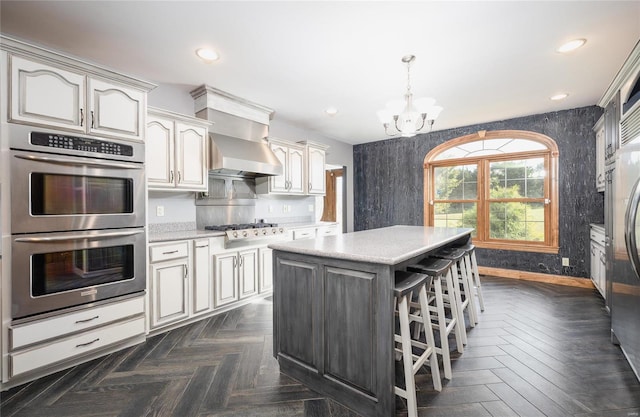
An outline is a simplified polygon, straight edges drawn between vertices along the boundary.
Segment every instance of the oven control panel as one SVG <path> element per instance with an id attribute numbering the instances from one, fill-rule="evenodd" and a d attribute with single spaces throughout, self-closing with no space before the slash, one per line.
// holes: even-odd
<path id="1" fill-rule="evenodd" d="M 31 132 L 31 143 L 34 145 L 47 147 L 73 150 L 92 153 L 114 155 L 133 156 L 133 147 L 129 145 L 113 142 L 91 138 L 79 137 L 40 132 Z"/>

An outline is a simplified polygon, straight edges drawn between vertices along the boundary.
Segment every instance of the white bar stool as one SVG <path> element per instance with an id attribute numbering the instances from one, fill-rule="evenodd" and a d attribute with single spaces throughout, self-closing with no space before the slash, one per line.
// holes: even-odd
<path id="1" fill-rule="evenodd" d="M 452 261 L 444 259 L 434 258 L 427 258 L 418 263 L 407 267 L 408 271 L 423 273 L 433 278 L 431 287 L 434 297 L 434 305 L 429 304 L 427 307 L 429 313 L 433 313 L 431 323 L 431 327 L 439 331 L 440 347 L 436 347 L 436 352 L 443 357 L 444 378 L 451 380 L 452 376 L 450 352 L 448 337 L 453 331 L 455 338 L 458 353 L 463 353 L 463 337 L 464 331 L 461 331 L 458 313 L 453 295 L 455 293 L 451 270 L 453 265 Z M 445 315 L 445 307 L 449 308 L 451 314 L 450 318 Z M 449 296 L 445 298 L 443 291 L 444 286 Z"/>
<path id="2" fill-rule="evenodd" d="M 460 312 L 459 310 L 460 321 L 464 330 L 464 342 L 467 343 L 466 334 L 466 325 L 464 315 L 465 309 L 469 316 L 469 323 L 473 328 L 478 321 L 473 292 L 474 287 L 472 279 L 466 266 L 466 262 L 465 258 L 466 254 L 466 250 L 455 248 L 445 248 L 431 255 L 438 258 L 449 259 L 454 263 L 453 272 L 456 292 L 456 299 L 459 300 Z"/>
<path id="3" fill-rule="evenodd" d="M 458 248 L 466 251 L 467 271 L 472 275 L 471 281 L 474 285 L 475 295 L 477 296 L 481 312 L 484 312 L 485 309 L 483 296 L 482 289 L 475 251 L 475 245 L 468 243 L 466 245 L 458 247 Z"/>
<path id="4" fill-rule="evenodd" d="M 394 334 L 394 341 L 400 344 L 400 348 L 396 347 L 396 351 L 402 354 L 404 372 L 405 390 L 394 385 L 394 393 L 406 399 L 409 417 L 417 417 L 417 406 L 415 380 L 415 374 L 429 359 L 434 388 L 437 392 L 442 389 L 434 339 L 430 324 L 426 286 L 432 279 L 427 275 L 396 270 L 394 292 L 396 307 L 396 313 L 399 317 L 400 329 L 400 334 Z M 426 343 L 411 338 L 410 323 L 416 321 L 424 326 Z M 414 292 L 418 293 L 420 307 L 426 314 L 416 315 L 411 312 L 411 299 Z M 413 353 L 413 347 L 421 349 L 422 353 L 418 355 Z"/>

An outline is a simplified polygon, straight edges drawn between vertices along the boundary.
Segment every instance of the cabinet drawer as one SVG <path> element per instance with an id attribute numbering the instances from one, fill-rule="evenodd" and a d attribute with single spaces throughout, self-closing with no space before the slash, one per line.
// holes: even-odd
<path id="1" fill-rule="evenodd" d="M 317 232 L 318 236 L 325 236 L 336 235 L 338 232 L 337 226 L 328 226 L 326 227 L 319 228 L 317 229 L 318 233 Z"/>
<path id="2" fill-rule="evenodd" d="M 10 372 L 12 377 L 27 372 L 67 359 L 99 349 L 107 346 L 139 335 L 143 335 L 145 330 L 145 318 L 141 316 L 134 319 L 102 327 L 54 342 L 10 354 Z"/>
<path id="3" fill-rule="evenodd" d="M 155 262 L 169 260 L 179 258 L 188 257 L 188 242 L 185 241 L 163 245 L 154 246 L 150 247 L 150 262 Z"/>
<path id="4" fill-rule="evenodd" d="M 590 239 L 600 245 L 604 246 L 605 244 L 605 235 L 602 233 L 593 229 L 591 229 L 590 234 Z"/>
<path id="5" fill-rule="evenodd" d="M 311 238 L 315 238 L 316 233 L 315 229 L 302 229 L 298 230 L 294 230 L 293 233 L 293 239 L 295 240 L 300 239 Z"/>
<path id="6" fill-rule="evenodd" d="M 50 339 L 60 337 L 119 320 L 144 313 L 144 297 L 136 298 L 71 313 L 13 327 L 9 329 L 10 350 L 14 350 L 32 344 L 41 342 Z"/>

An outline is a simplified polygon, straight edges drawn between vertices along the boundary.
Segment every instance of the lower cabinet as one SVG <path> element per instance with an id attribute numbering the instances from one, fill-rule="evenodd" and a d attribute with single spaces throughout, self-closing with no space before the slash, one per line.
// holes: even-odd
<path id="1" fill-rule="evenodd" d="M 95 307 L 34 321 L 9 327 L 10 343 L 9 350 L 10 378 L 45 367 L 114 346 L 137 337 L 143 340 L 145 332 L 144 297 L 138 296 L 133 298 L 105 303 Z"/>
<path id="2" fill-rule="evenodd" d="M 604 298 L 606 298 L 606 254 L 604 245 L 605 241 L 604 233 L 592 226 L 590 237 L 591 237 L 590 244 L 590 262 L 591 278 L 595 286 Z"/>
<path id="3" fill-rule="evenodd" d="M 208 239 L 202 239 L 193 241 L 193 284 L 191 292 L 192 298 L 192 310 L 193 314 L 205 313 L 213 308 L 213 284 L 210 272 L 209 264 L 210 260 L 209 249 L 210 247 Z"/>
<path id="4" fill-rule="evenodd" d="M 230 251 L 218 253 L 212 255 L 215 268 L 215 274 L 214 278 L 215 286 L 215 308 L 223 306 L 237 301 L 244 298 L 258 294 L 258 279 L 259 273 L 258 266 L 258 248 Z"/>
<path id="5" fill-rule="evenodd" d="M 190 276 L 189 267 L 190 261 L 188 240 L 173 243 L 150 246 L 150 271 L 149 278 L 151 313 L 150 327 L 154 328 L 187 318 L 189 314 L 188 304 L 189 298 L 189 281 Z"/>
<path id="6" fill-rule="evenodd" d="M 262 293 L 272 291 L 273 283 L 273 250 L 268 248 L 260 248 L 259 251 L 260 268 L 259 275 L 259 292 Z"/>

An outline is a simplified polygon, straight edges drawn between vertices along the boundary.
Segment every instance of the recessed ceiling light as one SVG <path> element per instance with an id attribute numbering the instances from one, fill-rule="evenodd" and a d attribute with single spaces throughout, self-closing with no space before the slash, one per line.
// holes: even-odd
<path id="1" fill-rule="evenodd" d="M 330 116 L 334 116 L 338 113 L 338 109 L 334 107 L 330 107 L 325 110 L 326 114 Z"/>
<path id="2" fill-rule="evenodd" d="M 550 97 L 550 99 L 556 101 L 565 99 L 569 95 L 566 93 L 561 93 L 554 95 Z"/>
<path id="3" fill-rule="evenodd" d="M 567 53 L 575 50 L 579 48 L 585 44 L 586 43 L 586 39 L 581 38 L 579 39 L 575 39 L 565 43 L 558 48 L 557 52 L 563 53 Z"/>
<path id="4" fill-rule="evenodd" d="M 196 50 L 196 55 L 200 58 L 207 63 L 211 63 L 216 60 L 220 58 L 219 57 L 218 53 L 211 49 L 207 48 L 200 48 Z"/>

